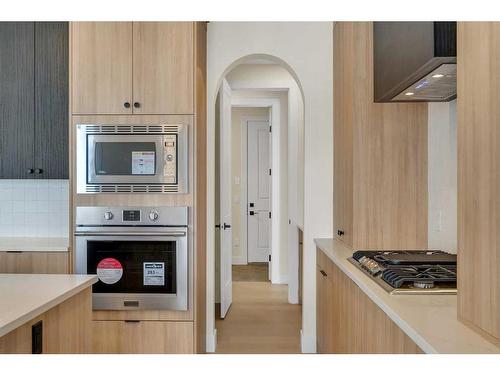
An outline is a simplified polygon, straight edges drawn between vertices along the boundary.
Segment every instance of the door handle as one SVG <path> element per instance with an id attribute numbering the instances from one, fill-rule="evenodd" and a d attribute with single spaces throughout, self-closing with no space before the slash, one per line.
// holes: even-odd
<path id="1" fill-rule="evenodd" d="M 223 226 L 224 231 L 225 230 L 231 228 L 231 225 L 224 223 Z"/>
<path id="2" fill-rule="evenodd" d="M 251 215 L 251 216 L 259 214 L 259 212 L 257 211 L 249 211 L 249 215 Z"/>

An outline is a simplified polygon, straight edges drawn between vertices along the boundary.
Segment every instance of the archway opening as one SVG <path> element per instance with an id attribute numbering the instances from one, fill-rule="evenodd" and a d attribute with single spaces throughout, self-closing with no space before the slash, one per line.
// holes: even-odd
<path id="1" fill-rule="evenodd" d="M 303 227 L 304 148 L 304 95 L 298 77 L 290 66 L 280 58 L 264 54 L 252 54 L 240 58 L 229 64 L 219 78 L 210 104 L 214 109 L 215 188 L 213 197 L 214 201 L 213 220 L 215 225 L 207 229 L 213 231 L 213 263 L 214 291 L 207 296 L 214 296 L 213 304 L 207 300 L 209 308 L 214 307 L 217 332 L 218 352 L 246 353 L 255 344 L 266 353 L 266 335 L 255 337 L 238 329 L 238 319 L 249 313 L 263 318 L 257 320 L 254 332 L 273 331 L 266 324 L 281 318 L 268 315 L 275 311 L 293 315 L 296 319 L 285 316 L 280 320 L 290 322 L 291 326 L 283 326 L 284 341 L 281 349 L 274 345 L 267 347 L 270 352 L 300 352 L 301 304 L 301 268 L 300 240 Z M 240 337 L 247 345 L 231 346 L 239 332 L 247 337 Z M 270 308 L 274 302 L 282 304 L 280 309 Z M 245 306 L 253 305 L 254 311 L 244 310 Z M 257 304 L 255 298 L 264 303 Z"/>

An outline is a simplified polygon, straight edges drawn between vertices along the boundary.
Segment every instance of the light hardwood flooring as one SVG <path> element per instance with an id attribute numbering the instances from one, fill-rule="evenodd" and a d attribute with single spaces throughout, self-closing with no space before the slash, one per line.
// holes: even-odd
<path id="1" fill-rule="evenodd" d="M 217 353 L 230 353 L 237 354 L 252 353 L 256 354 L 287 353 L 300 353 L 300 342 L 301 310 L 300 305 L 289 304 L 287 297 L 288 289 L 287 285 L 274 285 L 269 282 L 233 282 L 233 302 L 225 319 L 216 319 L 217 339 Z"/>
<path id="2" fill-rule="evenodd" d="M 268 263 L 250 263 L 246 265 L 232 265 L 232 280 L 235 282 L 244 281 L 267 282 L 269 281 L 268 274 Z"/>

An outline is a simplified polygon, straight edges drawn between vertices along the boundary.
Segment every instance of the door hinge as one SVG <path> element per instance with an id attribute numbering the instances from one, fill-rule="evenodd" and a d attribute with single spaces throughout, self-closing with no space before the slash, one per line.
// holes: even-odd
<path id="1" fill-rule="evenodd" d="M 272 170 L 270 168 L 269 170 L 269 174 L 271 177 L 272 173 Z"/>
<path id="2" fill-rule="evenodd" d="M 269 217 L 271 220 L 272 215 L 270 211 L 269 213 Z"/>

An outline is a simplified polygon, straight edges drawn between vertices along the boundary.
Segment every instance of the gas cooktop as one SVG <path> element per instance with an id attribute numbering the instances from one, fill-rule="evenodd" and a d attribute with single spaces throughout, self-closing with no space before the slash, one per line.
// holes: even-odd
<path id="1" fill-rule="evenodd" d="M 368 275 L 389 293 L 394 294 L 457 294 L 456 283 L 456 255 L 437 250 L 386 250 L 382 251 L 360 250 L 355 252 L 349 261 Z"/>

